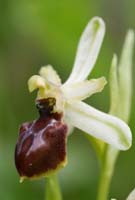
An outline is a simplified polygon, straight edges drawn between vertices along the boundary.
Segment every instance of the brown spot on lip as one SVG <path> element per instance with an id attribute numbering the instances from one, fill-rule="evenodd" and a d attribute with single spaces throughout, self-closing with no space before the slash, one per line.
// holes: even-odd
<path id="1" fill-rule="evenodd" d="M 45 99 L 40 99 L 36 100 L 36 106 L 41 116 L 42 115 L 50 115 L 51 114 L 56 103 L 56 102 L 55 98 L 47 98 Z"/>
<path id="2" fill-rule="evenodd" d="M 66 159 L 66 151 L 67 129 L 67 125 L 62 122 L 62 114 L 48 112 L 48 108 L 43 106 L 43 110 L 40 109 L 40 118 L 34 121 L 29 123 L 25 123 L 21 126 L 18 141 L 16 145 L 15 156 L 15 161 L 16 167 L 20 175 L 20 176 L 27 177 L 31 178 L 36 176 L 37 177 L 42 175 L 43 174 L 45 175 L 50 171 L 56 170 Z M 47 103 L 47 100 L 43 101 Z"/>

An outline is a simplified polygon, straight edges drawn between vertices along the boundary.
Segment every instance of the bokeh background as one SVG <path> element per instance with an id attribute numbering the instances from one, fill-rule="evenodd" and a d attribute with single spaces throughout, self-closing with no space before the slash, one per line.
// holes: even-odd
<path id="1" fill-rule="evenodd" d="M 129 28 L 135 28 L 135 0 L 129 0 L 68 0 L 0 0 L 0 200 L 22 200 L 26 199 L 33 200 L 41 200 L 44 198 L 45 180 L 31 181 L 26 181 L 22 184 L 19 183 L 19 177 L 16 171 L 14 163 L 14 148 L 18 133 L 19 124 L 25 121 L 29 121 L 37 117 L 37 112 L 34 105 L 34 100 L 36 93 L 29 94 L 27 88 L 27 81 L 30 76 L 37 73 L 40 67 L 49 64 L 53 65 L 63 79 L 63 81 L 67 78 L 73 65 L 76 48 L 81 33 L 90 18 L 97 15 L 103 17 L 106 23 L 107 30 L 104 42 L 97 62 L 91 76 L 96 78 L 104 75 L 108 78 L 109 70 L 113 52 L 116 52 L 119 56 L 121 50 L 125 35 Z M 68 166 L 59 172 L 61 186 L 63 192 L 64 200 L 95 200 L 96 196 L 99 172 L 98 164 L 95 153 L 90 144 L 82 134 L 76 129 L 73 134 L 69 137 L 68 144 Z M 111 187 L 110 197 L 115 197 L 119 200 L 125 199 L 128 194 L 135 186 L 135 141 L 132 147 L 128 152 L 121 152 L 116 167 Z M 109 83 L 103 93 L 95 95 L 88 100 L 90 104 L 104 111 L 108 112 L 109 108 Z M 133 94 L 132 114 L 130 124 L 133 134 L 133 139 L 135 134 L 134 128 L 135 124 L 134 122 L 135 116 L 134 110 L 135 104 L 135 98 Z M 133 68 L 133 80 L 135 75 L 135 71 Z"/>

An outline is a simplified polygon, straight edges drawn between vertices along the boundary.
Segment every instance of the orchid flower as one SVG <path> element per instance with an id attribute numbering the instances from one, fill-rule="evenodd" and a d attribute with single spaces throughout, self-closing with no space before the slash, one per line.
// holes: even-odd
<path id="1" fill-rule="evenodd" d="M 33 75 L 28 81 L 28 87 L 30 92 L 32 92 L 36 89 L 38 89 L 36 104 L 40 113 L 40 117 L 47 117 L 48 118 L 47 114 L 51 115 L 51 120 L 57 120 L 61 122 L 61 126 L 60 130 L 65 134 L 65 132 L 71 133 L 74 127 L 79 129 L 86 133 L 111 145 L 120 150 L 127 150 L 131 146 L 131 142 L 132 138 L 130 129 L 126 123 L 118 118 L 111 115 L 98 110 L 87 104 L 83 102 L 83 100 L 98 92 L 102 91 L 106 83 L 106 79 L 103 77 L 98 78 L 89 80 L 87 79 L 94 66 L 98 56 L 101 47 L 105 32 L 105 25 L 103 20 L 98 17 L 94 17 L 88 24 L 85 29 L 82 35 L 77 49 L 77 53 L 72 71 L 69 77 L 63 85 L 59 76 L 52 66 L 49 65 L 41 68 L 38 75 Z M 24 155 L 21 154 L 20 143 L 22 144 L 21 148 L 24 144 L 20 142 L 22 135 L 25 135 L 24 132 L 32 132 L 35 125 L 25 123 L 20 130 L 21 133 L 17 144 L 16 151 L 16 165 L 20 175 L 24 177 L 28 177 L 27 170 L 24 172 L 19 162 L 21 162 Z M 30 175 L 29 177 L 34 177 L 38 175 L 46 175 L 46 172 L 51 171 L 55 168 L 58 168 L 66 164 L 65 163 L 66 149 L 63 147 L 66 143 L 63 138 L 67 137 L 61 133 L 61 140 L 54 148 L 57 146 L 56 151 L 61 147 L 63 154 L 63 158 L 61 161 L 57 162 L 54 168 L 50 166 L 44 170 L 44 174 L 41 169 L 41 172 Z M 31 146 L 33 140 L 31 138 L 31 143 L 27 141 L 26 147 L 29 145 L 33 154 L 33 159 L 35 158 L 34 153 L 36 148 Z M 31 158 L 28 163 L 29 163 L 29 167 L 34 168 L 34 164 Z M 35 141 L 35 145 L 39 148 L 39 144 L 38 141 Z M 43 125 L 44 129 L 48 126 L 48 121 L 47 125 Z M 53 122 L 49 122 L 49 127 L 51 126 Z M 60 162 L 65 164 L 59 165 Z M 60 117 L 56 117 L 56 113 Z M 36 124 L 40 124 L 36 120 Z M 44 116 L 42 115 L 43 111 L 44 111 Z M 52 158 L 52 162 L 55 160 Z M 34 134 L 35 131 L 36 127 L 34 129 Z M 24 138 L 23 142 L 26 140 Z M 41 144 L 43 145 L 42 140 Z M 55 141 L 53 144 L 57 142 Z"/>

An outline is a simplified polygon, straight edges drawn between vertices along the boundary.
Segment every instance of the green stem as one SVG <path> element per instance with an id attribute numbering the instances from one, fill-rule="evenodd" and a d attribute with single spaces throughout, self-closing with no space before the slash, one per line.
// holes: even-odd
<path id="1" fill-rule="evenodd" d="M 116 160 L 118 155 L 118 151 L 109 145 L 106 145 L 105 152 L 104 150 L 104 155 L 101 165 L 101 171 L 99 183 L 97 198 L 97 200 L 106 200 L 108 199 L 108 195 L 111 181 L 113 173 Z"/>
<path id="2" fill-rule="evenodd" d="M 58 179 L 56 174 L 51 176 L 47 178 L 46 179 L 46 189 L 45 200 L 62 200 L 62 197 L 59 185 Z"/>

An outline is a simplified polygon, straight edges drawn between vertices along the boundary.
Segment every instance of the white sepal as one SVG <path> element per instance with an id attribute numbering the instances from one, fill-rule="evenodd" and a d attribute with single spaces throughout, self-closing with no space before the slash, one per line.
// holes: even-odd
<path id="1" fill-rule="evenodd" d="M 130 129 L 126 123 L 118 118 L 115 117 L 108 114 L 106 114 L 82 102 L 78 101 L 73 101 L 66 104 L 66 116 L 67 118 L 74 127 L 78 128 L 83 131 L 111 145 L 120 150 L 126 150 L 131 147 L 132 138 Z"/>
<path id="2" fill-rule="evenodd" d="M 78 82 L 86 79 L 90 73 L 93 68 L 99 53 L 101 47 L 105 32 L 105 26 L 104 22 L 101 18 L 97 17 L 94 17 L 88 24 L 85 29 L 80 39 L 79 45 L 78 45 L 76 57 L 73 69 L 71 74 L 66 83 L 66 84 L 74 82 Z"/>
<path id="3" fill-rule="evenodd" d="M 71 100 L 69 99 L 76 100 L 81 100 L 85 99 L 95 93 L 100 92 L 102 91 L 106 83 L 106 79 L 104 77 L 100 77 L 102 78 L 87 80 L 79 82 L 66 85 L 61 88 L 65 97 L 68 101 L 68 99 Z"/>

